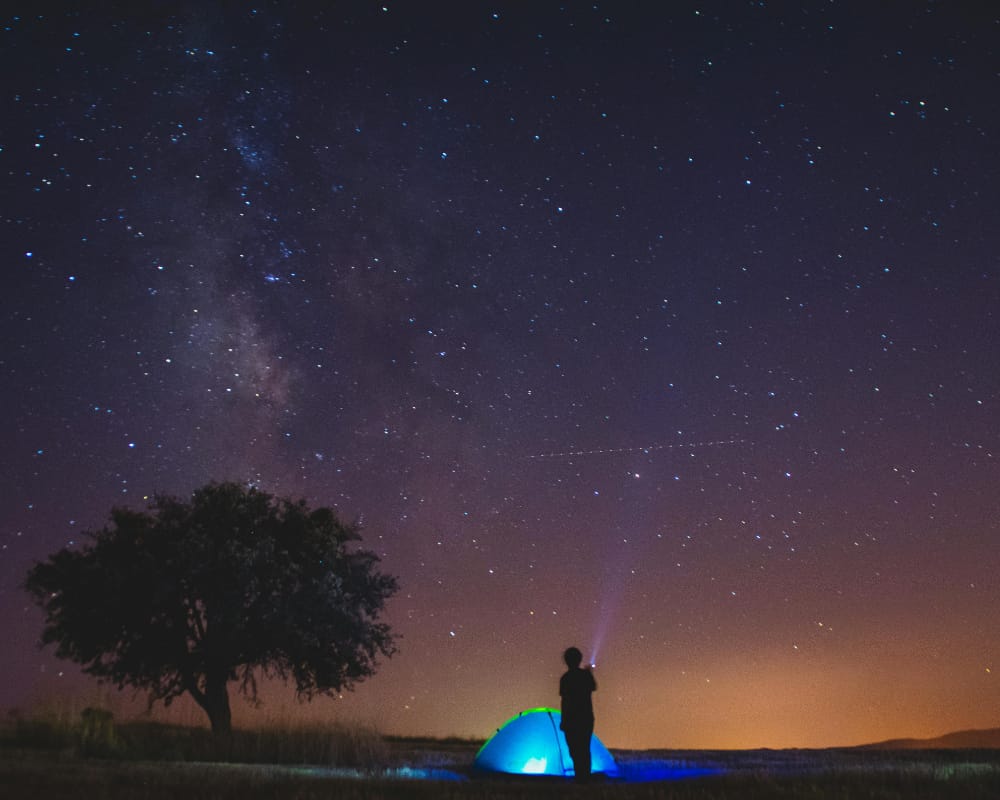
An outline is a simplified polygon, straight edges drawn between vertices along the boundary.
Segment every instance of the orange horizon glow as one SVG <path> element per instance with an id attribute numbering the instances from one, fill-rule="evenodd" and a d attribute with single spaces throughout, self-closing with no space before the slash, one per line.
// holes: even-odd
<path id="1" fill-rule="evenodd" d="M 628 680 L 612 672 L 614 662 L 598 672 L 599 690 L 595 695 L 596 731 L 608 747 L 620 749 L 725 750 L 846 747 L 904 738 L 927 739 L 958 731 L 999 727 L 996 712 L 1000 694 L 991 668 L 967 677 L 965 687 L 947 686 L 948 666 L 897 672 L 845 660 L 805 663 L 801 655 L 773 654 L 747 663 L 718 663 L 702 672 L 699 668 L 633 676 Z M 319 698 L 310 703 L 298 703 L 286 687 L 264 681 L 261 707 L 255 709 L 230 691 L 235 726 L 250 728 L 273 725 L 360 724 L 391 736 L 486 739 L 511 716 L 526 708 L 559 703 L 549 684 L 559 676 L 554 669 L 546 676 L 522 674 L 511 678 L 503 697 L 475 686 L 454 685 L 435 699 L 425 691 L 419 699 L 404 697 L 409 680 L 402 661 L 384 667 L 381 674 L 338 699 Z M 145 700 L 102 689 L 69 676 L 45 682 L 32 706 L 44 706 L 44 691 L 65 691 L 73 682 L 90 687 L 58 697 L 57 706 L 79 710 L 91 703 L 110 707 L 123 719 L 145 715 Z M 206 726 L 205 714 L 186 696 L 167 709 L 158 704 L 152 718 L 187 725 Z"/>

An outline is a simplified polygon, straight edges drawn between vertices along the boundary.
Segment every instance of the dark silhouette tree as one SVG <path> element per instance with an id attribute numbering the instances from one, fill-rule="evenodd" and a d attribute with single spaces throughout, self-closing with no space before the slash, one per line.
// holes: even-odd
<path id="1" fill-rule="evenodd" d="M 83 665 L 83 671 L 123 688 L 129 686 L 148 692 L 150 706 L 161 700 L 166 705 L 186 692 L 206 711 L 215 734 L 231 731 L 229 687 L 235 681 L 239 692 L 256 704 L 259 675 L 293 681 L 300 700 L 337 693 L 374 674 L 380 657 L 395 653 L 394 634 L 379 618 L 386 600 L 398 590 L 395 578 L 378 571 L 378 556 L 358 547 L 358 525 L 343 525 L 330 508 L 309 509 L 304 501 L 295 502 L 233 483 L 210 484 L 194 492 L 190 501 L 157 496 L 145 513 L 118 508 L 111 511 L 111 524 L 89 535 L 91 542 L 79 549 L 64 548 L 30 569 L 24 586 L 46 614 L 41 644 L 56 643 L 56 655 Z"/>

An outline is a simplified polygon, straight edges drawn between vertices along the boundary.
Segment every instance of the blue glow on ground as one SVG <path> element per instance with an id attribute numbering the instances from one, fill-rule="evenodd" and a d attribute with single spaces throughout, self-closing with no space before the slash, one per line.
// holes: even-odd
<path id="1" fill-rule="evenodd" d="M 323 766 L 297 767 L 284 767 L 280 765 L 269 765 L 269 769 L 273 772 L 287 771 L 288 774 L 352 779 L 362 781 L 377 779 L 424 780 L 456 782 L 469 780 L 468 775 L 453 770 L 435 767 L 427 768 L 405 766 L 375 771 L 352 768 Z"/>
<path id="2" fill-rule="evenodd" d="M 437 767 L 418 767 L 404 766 L 373 773 L 357 769 L 329 767 L 286 767 L 289 773 L 363 780 L 370 780 L 374 778 L 421 781 L 460 782 L 470 781 L 470 775 L 462 771 Z M 638 783 L 678 781 L 722 774 L 727 770 L 666 761 L 650 760 L 621 765 L 616 776 L 602 776 L 611 783 Z M 528 779 L 545 773 L 526 771 L 518 774 Z M 495 773 L 497 778 L 510 778 L 518 775 L 507 773 Z M 476 774 L 481 780 L 490 773 L 477 770 Z"/>
<path id="3" fill-rule="evenodd" d="M 629 763 L 619 764 L 619 771 L 618 780 L 627 783 L 656 782 L 683 780 L 723 774 L 726 770 L 716 767 L 710 767 L 665 760 L 646 760 Z"/>

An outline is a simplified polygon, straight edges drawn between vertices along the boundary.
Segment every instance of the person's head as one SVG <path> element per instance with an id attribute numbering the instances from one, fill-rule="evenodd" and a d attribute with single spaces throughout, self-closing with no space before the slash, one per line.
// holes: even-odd
<path id="1" fill-rule="evenodd" d="M 565 662 L 569 668 L 574 669 L 579 667 L 582 661 L 582 653 L 577 647 L 569 647 L 564 652 L 563 657 Z"/>

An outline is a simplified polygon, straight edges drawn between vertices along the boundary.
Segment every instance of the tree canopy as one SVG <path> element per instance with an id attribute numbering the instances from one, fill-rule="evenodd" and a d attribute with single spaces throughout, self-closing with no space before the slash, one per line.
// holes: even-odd
<path id="1" fill-rule="evenodd" d="M 292 681 L 300 698 L 335 694 L 374 674 L 380 657 L 395 653 L 395 635 L 380 618 L 386 601 L 398 590 L 395 578 L 379 571 L 377 555 L 359 547 L 359 526 L 342 524 L 330 508 L 310 509 L 304 501 L 294 501 L 233 483 L 213 483 L 195 491 L 189 501 L 160 495 L 144 513 L 117 507 L 110 512 L 110 524 L 92 534 L 83 548 L 60 550 L 28 571 L 25 588 L 46 613 L 42 644 L 56 643 L 56 656 L 76 662 L 97 679 L 148 691 L 150 703 L 169 702 L 187 692 L 205 711 L 216 734 L 231 730 L 229 684 L 235 681 L 240 693 L 255 702 L 259 675 Z"/>

